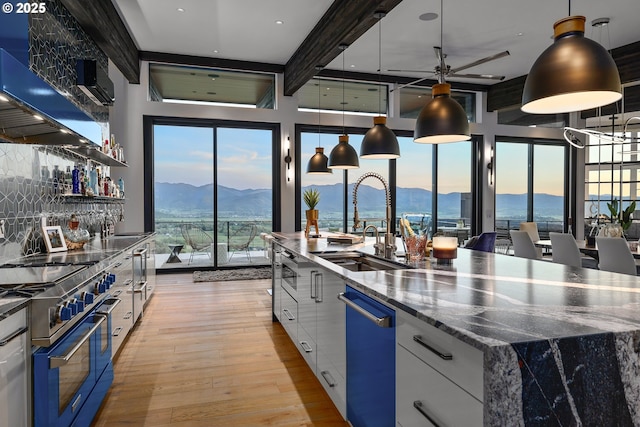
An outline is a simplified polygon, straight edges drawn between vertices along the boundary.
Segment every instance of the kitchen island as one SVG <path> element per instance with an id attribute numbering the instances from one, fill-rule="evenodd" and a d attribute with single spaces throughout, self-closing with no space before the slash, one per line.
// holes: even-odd
<path id="1" fill-rule="evenodd" d="M 455 371 L 449 377 L 436 362 L 431 365 L 437 372 L 452 380 L 454 388 L 463 390 L 460 406 L 468 397 L 481 403 L 483 425 L 640 425 L 640 288 L 636 277 L 594 270 L 574 268 L 547 262 L 461 249 L 451 265 L 439 265 L 430 259 L 396 270 L 350 271 L 322 258 L 322 254 L 337 251 L 359 251 L 372 253 L 372 240 L 349 246 L 327 244 L 326 239 L 305 239 L 303 235 L 273 233 L 277 244 L 340 278 L 344 283 L 393 308 L 398 313 L 429 329 L 434 329 L 461 344 L 463 353 L 480 352 L 482 390 L 476 391 L 473 384 L 465 385 L 466 377 L 457 378 Z M 464 354 L 454 354 L 453 360 L 463 358 Z M 395 385 L 398 394 L 406 387 Z M 482 424 L 477 418 L 473 425 Z"/>

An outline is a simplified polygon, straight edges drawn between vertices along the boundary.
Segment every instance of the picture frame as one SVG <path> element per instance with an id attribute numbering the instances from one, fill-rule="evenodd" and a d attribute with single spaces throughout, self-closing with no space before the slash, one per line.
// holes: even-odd
<path id="1" fill-rule="evenodd" d="M 67 251 L 67 247 L 65 239 L 60 226 L 46 226 L 42 228 L 43 236 L 47 249 L 48 253 L 55 252 Z"/>

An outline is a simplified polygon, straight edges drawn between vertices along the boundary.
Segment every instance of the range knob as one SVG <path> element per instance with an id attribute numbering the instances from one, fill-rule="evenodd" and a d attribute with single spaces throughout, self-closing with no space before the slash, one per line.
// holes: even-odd
<path id="1" fill-rule="evenodd" d="M 73 298 L 65 303 L 65 304 L 71 311 L 71 315 L 73 316 L 77 314 L 78 312 L 78 308 L 76 304 L 77 300 L 74 298 Z"/>
<path id="2" fill-rule="evenodd" d="M 61 323 L 63 321 L 67 321 L 71 319 L 72 315 L 71 309 L 70 308 L 63 305 L 59 305 L 56 310 L 56 319 L 57 323 Z"/>
<path id="3" fill-rule="evenodd" d="M 81 295 L 81 299 L 83 300 L 85 305 L 89 305 L 93 303 L 94 299 L 94 294 L 89 292 L 83 292 Z"/>

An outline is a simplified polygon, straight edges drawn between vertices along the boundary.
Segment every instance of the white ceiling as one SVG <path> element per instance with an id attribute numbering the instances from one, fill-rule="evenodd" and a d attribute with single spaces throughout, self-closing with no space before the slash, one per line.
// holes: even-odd
<path id="1" fill-rule="evenodd" d="M 285 64 L 331 4 L 332 0 L 113 0 L 140 50 L 281 64 Z M 454 68 L 507 49 L 512 55 L 464 71 L 468 73 L 505 75 L 507 79 L 527 74 L 533 62 L 542 51 L 552 43 L 553 22 L 568 15 L 569 3 L 555 0 L 448 0 L 444 3 L 443 42 L 447 64 Z M 382 41 L 382 69 L 384 73 L 421 77 L 429 75 L 416 73 L 389 73 L 387 69 L 433 70 L 437 63 L 432 47 L 440 45 L 440 18 L 432 21 L 421 21 L 419 15 L 429 12 L 440 13 L 440 0 L 404 0 L 381 21 Z M 571 2 L 571 15 L 586 15 L 586 36 L 598 41 L 606 48 L 614 48 L 640 40 L 640 0 L 575 0 Z M 378 40 L 380 27 L 376 25 L 345 51 L 346 68 L 350 71 L 377 73 L 378 68 Z M 591 21 L 602 17 L 610 18 L 610 25 L 601 29 L 591 27 Z M 343 59 L 339 56 L 326 68 L 341 69 Z M 492 84 L 496 81 L 455 79 L 472 83 Z M 280 19 L 284 24 L 275 24 Z"/>

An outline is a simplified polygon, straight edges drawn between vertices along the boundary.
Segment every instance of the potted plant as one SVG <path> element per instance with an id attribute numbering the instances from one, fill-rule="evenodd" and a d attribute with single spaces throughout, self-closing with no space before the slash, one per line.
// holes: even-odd
<path id="1" fill-rule="evenodd" d="M 617 199 L 613 199 L 611 203 L 606 203 L 611 215 L 612 226 L 622 228 L 617 232 L 608 232 L 608 234 L 612 236 L 614 235 L 623 236 L 626 231 L 628 230 L 632 223 L 632 219 L 631 216 L 635 210 L 636 206 L 636 202 L 634 201 L 629 204 L 624 210 L 621 209 L 622 205 Z"/>
<path id="2" fill-rule="evenodd" d="M 318 220 L 318 210 L 315 208 L 318 204 L 320 199 L 320 195 L 318 190 L 313 188 L 307 188 L 303 193 L 303 198 L 306 205 L 308 209 L 305 211 L 307 220 Z"/>

